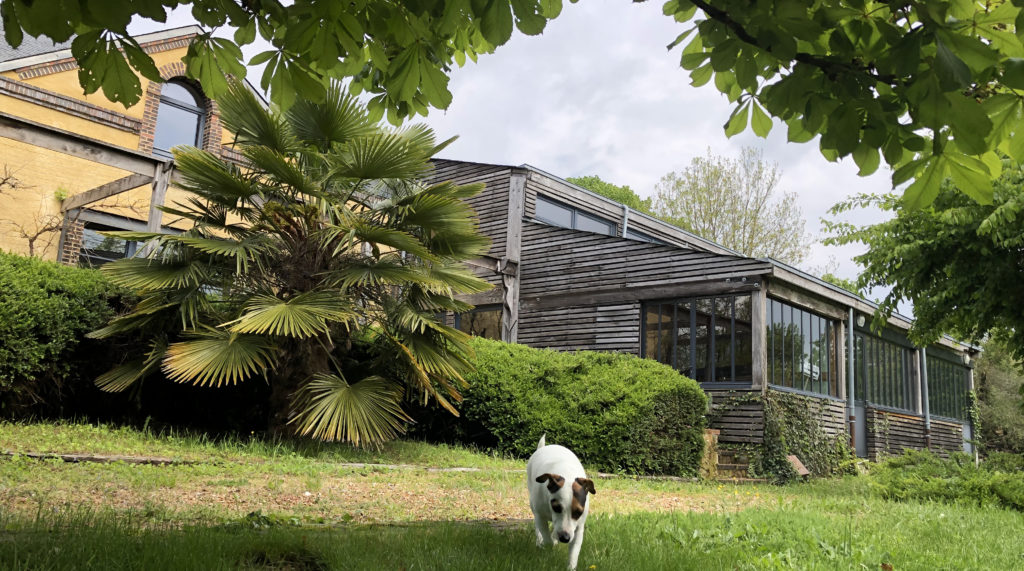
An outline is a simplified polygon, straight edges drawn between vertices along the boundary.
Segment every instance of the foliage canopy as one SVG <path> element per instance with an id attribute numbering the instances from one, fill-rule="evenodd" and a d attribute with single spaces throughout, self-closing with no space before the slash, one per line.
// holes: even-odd
<path id="1" fill-rule="evenodd" d="M 837 205 L 830 211 L 835 215 L 859 207 L 873 206 L 896 214 L 890 220 L 865 227 L 825 220 L 825 230 L 833 235 L 824 242 L 839 245 L 860 242 L 868 246 L 867 252 L 853 259 L 864 268 L 857 285 L 861 288 L 883 287 L 892 289 L 882 302 L 876 319 L 892 312 L 901 300 L 913 302 L 915 321 L 910 333 L 915 342 L 922 346 L 948 331 L 965 339 L 980 340 L 990 331 L 1007 331 L 1009 345 L 1018 357 L 1024 356 L 1024 289 L 1021 285 L 1021 248 L 1024 243 L 1024 227 L 1019 223 L 1024 211 L 1024 168 L 1008 164 L 995 186 L 991 204 L 979 204 L 956 190 L 952 181 L 946 181 L 931 208 L 916 210 L 902 209 L 896 196 L 861 195 Z"/>
<path id="2" fill-rule="evenodd" d="M 817 137 L 821 153 L 830 160 L 851 156 L 865 176 L 877 170 L 883 160 L 893 168 L 894 187 L 910 181 L 903 201 L 909 208 L 929 204 L 937 196 L 942 180 L 951 175 L 961 190 L 983 203 L 992 199 L 992 181 L 1001 173 L 997 150 L 1024 161 L 1024 14 L 1016 1 L 935 0 L 887 2 L 875 0 L 757 1 L 667 0 L 662 13 L 689 27 L 668 44 L 669 50 L 682 46 L 680 62 L 696 86 L 712 83 L 736 105 L 724 128 L 729 137 L 750 127 L 760 137 L 772 131 L 774 117 L 786 125 L 790 142 L 809 142 Z M 88 93 L 102 88 L 109 99 L 131 105 L 142 95 L 134 70 L 151 79 L 159 79 L 154 63 L 126 33 L 133 16 L 164 22 L 169 8 L 190 4 L 196 21 L 210 28 L 234 28 L 232 40 L 203 33 L 188 50 L 188 72 L 215 98 L 226 90 L 225 74 L 244 78 L 246 65 L 267 64 L 260 82 L 285 109 L 299 96 L 321 102 L 332 79 L 351 78 L 351 90 L 371 93 L 370 110 L 377 118 L 386 111 L 391 122 L 451 104 L 448 78 L 452 68 L 508 42 L 515 27 L 527 35 L 539 34 L 562 10 L 562 0 L 470 0 L 319 2 L 314 0 L 241 2 L 226 0 L 107 0 L 99 10 L 90 0 L 0 0 L 0 10 L 8 43 L 17 47 L 25 33 L 64 42 L 77 33 L 71 50 L 81 66 L 80 81 Z M 258 35 L 273 46 L 245 62 L 240 47 L 254 42 Z"/>
<path id="3" fill-rule="evenodd" d="M 565 180 L 571 183 L 623 204 L 634 210 L 647 214 L 652 214 L 651 208 L 652 198 L 642 198 L 627 185 L 618 185 L 602 180 L 597 174 L 578 177 L 570 177 Z"/>
<path id="4" fill-rule="evenodd" d="M 175 147 L 175 162 L 190 199 L 162 209 L 192 225 L 185 233 L 110 232 L 115 237 L 149 242 L 149 256 L 116 261 L 102 268 L 114 282 L 137 291 L 141 299 L 133 310 L 92 335 L 101 337 L 137 330 L 149 340 L 144 353 L 96 380 L 104 390 L 124 390 L 159 367 L 170 380 L 204 386 L 221 386 L 261 378 L 270 383 L 271 428 L 282 432 L 288 425 L 301 434 L 325 440 L 377 443 L 395 436 L 408 418 L 399 406 L 404 397 L 436 401 L 451 411 L 470 355 L 466 334 L 438 323 L 435 314 L 470 309 L 453 295 L 483 291 L 491 287 L 468 271 L 461 261 L 481 255 L 489 242 L 477 233 L 473 211 L 461 200 L 479 192 L 482 185 L 424 184 L 420 181 L 431 170 L 430 157 L 441 148 L 428 128 L 416 126 L 393 132 L 377 126 L 354 99 L 332 86 L 322 103 L 298 101 L 283 115 L 265 110 L 249 90 L 235 82 L 219 100 L 224 124 L 234 133 L 247 167 L 243 169 L 203 150 Z"/>

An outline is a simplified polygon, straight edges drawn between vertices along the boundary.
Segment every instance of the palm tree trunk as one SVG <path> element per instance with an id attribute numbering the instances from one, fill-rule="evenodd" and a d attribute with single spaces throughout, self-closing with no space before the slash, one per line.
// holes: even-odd
<path id="1" fill-rule="evenodd" d="M 296 436 L 295 427 L 288 424 L 294 414 L 294 405 L 298 392 L 308 379 L 318 373 L 326 373 L 330 371 L 330 358 L 328 350 L 330 347 L 313 338 L 304 340 L 286 340 L 279 364 L 275 371 L 270 375 L 271 393 L 269 400 L 269 412 L 268 429 L 271 435 L 279 437 Z"/>

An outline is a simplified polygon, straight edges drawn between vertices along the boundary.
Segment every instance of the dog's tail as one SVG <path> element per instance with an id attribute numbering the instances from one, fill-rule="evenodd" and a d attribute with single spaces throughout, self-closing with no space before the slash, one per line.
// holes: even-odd
<path id="1" fill-rule="evenodd" d="M 541 436 L 537 448 L 538 450 L 546 446 L 546 433 Z"/>

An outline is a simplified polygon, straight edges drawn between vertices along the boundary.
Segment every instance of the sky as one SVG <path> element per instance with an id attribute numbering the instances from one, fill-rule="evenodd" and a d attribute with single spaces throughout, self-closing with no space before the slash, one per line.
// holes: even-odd
<path id="1" fill-rule="evenodd" d="M 565 3 L 562 15 L 550 22 L 541 36 L 525 36 L 517 31 L 506 45 L 452 72 L 450 87 L 454 99 L 448 110 L 432 110 L 428 117 L 418 119 L 434 128 L 440 140 L 456 135 L 460 138 L 442 153 L 443 158 L 513 165 L 529 164 L 561 177 L 596 175 L 609 182 L 628 186 L 643 197 L 652 195 L 657 181 L 667 173 L 684 169 L 694 158 L 708 153 L 736 157 L 745 145 L 761 149 L 766 160 L 777 163 L 782 173 L 779 191 L 797 193 L 808 231 L 816 241 L 801 268 L 817 275 L 826 270 L 853 280 L 859 270 L 851 258 L 863 250 L 863 246 L 828 247 L 821 244 L 821 219 L 832 205 L 857 193 L 884 193 L 890 189 L 889 172 L 883 168 L 870 177 L 860 178 L 851 158 L 832 164 L 821 156 L 815 143 L 787 143 L 785 126 L 777 122 L 767 139 L 758 138 L 749 130 L 729 140 L 722 129 L 733 107 L 711 84 L 699 88 L 691 87 L 688 72 L 679 67 L 681 45 L 670 52 L 665 47 L 688 26 L 662 15 L 660 2 L 633 3 L 626 0 L 585 0 L 575 4 Z M 134 34 L 194 23 L 186 10 L 177 9 L 166 24 L 138 21 L 129 29 Z M 859 212 L 843 218 L 859 225 L 881 221 L 880 212 Z M 258 85 L 260 74 L 252 71 L 249 80 Z M 259 49 L 245 50 L 249 57 Z"/>

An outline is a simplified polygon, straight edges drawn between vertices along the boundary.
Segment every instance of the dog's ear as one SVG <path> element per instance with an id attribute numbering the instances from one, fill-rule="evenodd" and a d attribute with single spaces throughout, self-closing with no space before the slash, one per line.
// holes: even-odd
<path id="1" fill-rule="evenodd" d="M 576 482 L 584 489 L 588 491 L 591 494 L 596 495 L 596 490 L 592 480 L 585 478 L 576 478 Z"/>
<path id="2" fill-rule="evenodd" d="M 542 483 L 547 482 L 547 487 L 550 493 L 554 493 L 563 486 L 565 481 L 564 478 L 558 475 L 549 473 L 545 473 L 537 477 L 535 481 L 538 483 Z"/>

